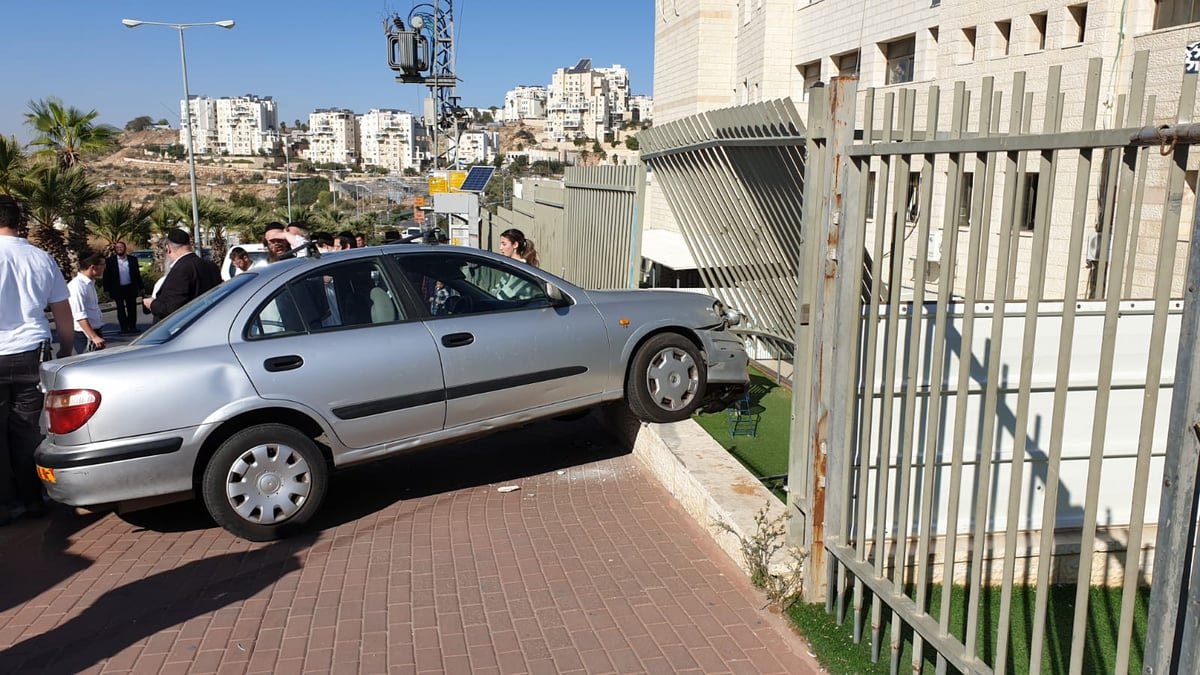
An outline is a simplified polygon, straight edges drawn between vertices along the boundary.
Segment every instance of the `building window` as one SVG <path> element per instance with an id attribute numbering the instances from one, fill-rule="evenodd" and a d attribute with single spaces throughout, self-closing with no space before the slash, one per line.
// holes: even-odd
<path id="1" fill-rule="evenodd" d="M 1200 0 L 1156 0 L 1153 29 L 1167 28 L 1200 21 Z"/>
<path id="2" fill-rule="evenodd" d="M 909 173 L 907 184 L 905 217 L 908 222 L 916 222 L 920 216 L 920 173 L 915 171 Z"/>
<path id="3" fill-rule="evenodd" d="M 1077 44 L 1085 42 L 1087 18 L 1087 4 L 1081 4 L 1068 7 L 1068 11 L 1073 23 L 1075 43 Z"/>
<path id="4" fill-rule="evenodd" d="M 859 75 L 859 51 L 856 50 L 834 57 L 838 70 L 838 75 L 842 76 Z"/>
<path id="5" fill-rule="evenodd" d="M 867 178 L 866 189 L 867 197 L 866 201 L 865 216 L 865 220 L 873 220 L 875 216 L 876 184 L 876 172 L 870 171 Z"/>
<path id="6" fill-rule="evenodd" d="M 809 98 L 809 90 L 817 83 L 821 81 L 821 65 L 819 61 L 797 66 L 803 79 L 803 89 L 801 93 L 801 100 L 806 102 Z"/>
<path id="7" fill-rule="evenodd" d="M 1035 221 L 1039 184 L 1039 175 L 1036 173 L 1027 173 L 1025 177 L 1024 200 L 1021 228 L 1026 231 L 1033 231 L 1035 228 Z"/>
<path id="8" fill-rule="evenodd" d="M 976 45 L 977 31 L 976 27 L 969 27 L 962 30 L 964 40 L 965 44 L 966 62 L 973 62 L 976 57 Z"/>
<path id="9" fill-rule="evenodd" d="M 1045 49 L 1046 45 L 1047 13 L 1043 12 L 1030 15 L 1031 22 L 1034 28 L 1034 34 L 1035 38 L 1034 42 L 1036 51 L 1041 51 Z"/>
<path id="10" fill-rule="evenodd" d="M 887 62 L 885 76 L 885 85 L 911 82 L 914 78 L 915 37 L 911 36 L 906 38 L 883 44 L 881 47 Z"/>
<path id="11" fill-rule="evenodd" d="M 971 203 L 974 191 L 974 173 L 963 173 L 961 179 L 958 212 L 958 227 L 963 228 L 970 226 L 971 207 Z"/>
<path id="12" fill-rule="evenodd" d="M 1000 48 L 1000 53 L 1005 56 L 1009 55 L 1010 51 L 1011 21 L 1001 21 L 995 23 L 998 35 Z"/>

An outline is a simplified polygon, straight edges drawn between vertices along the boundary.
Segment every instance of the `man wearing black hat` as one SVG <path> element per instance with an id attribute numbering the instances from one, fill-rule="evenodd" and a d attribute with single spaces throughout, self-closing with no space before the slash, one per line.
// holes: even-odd
<path id="1" fill-rule="evenodd" d="M 186 231 L 175 229 L 169 232 L 166 237 L 169 266 L 165 279 L 155 297 L 145 299 L 144 304 L 152 313 L 156 323 L 210 289 L 218 285 L 221 281 L 219 269 L 210 261 L 204 260 L 194 253 L 189 235 Z"/>

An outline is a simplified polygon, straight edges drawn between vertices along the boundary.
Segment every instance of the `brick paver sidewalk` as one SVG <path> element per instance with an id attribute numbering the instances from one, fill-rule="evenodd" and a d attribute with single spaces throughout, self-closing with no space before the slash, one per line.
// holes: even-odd
<path id="1" fill-rule="evenodd" d="M 194 504 L 142 514 L 143 529 L 112 516 L 79 516 L 59 507 L 49 519 L 0 527 L 0 672 L 321 673 L 818 672 L 815 661 L 781 618 L 761 608 L 763 601 L 735 567 L 633 458 L 607 443 L 592 416 L 581 422 L 543 424 L 465 445 L 430 450 L 338 474 L 312 534 L 270 544 L 249 544 L 214 527 Z M 501 485 L 519 485 L 518 491 L 499 493 Z"/>

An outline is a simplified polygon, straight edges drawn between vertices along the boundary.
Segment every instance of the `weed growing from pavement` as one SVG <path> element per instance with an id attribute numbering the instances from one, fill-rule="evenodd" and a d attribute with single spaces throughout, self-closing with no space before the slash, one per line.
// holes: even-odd
<path id="1" fill-rule="evenodd" d="M 748 535 L 743 535 L 734 530 L 728 523 L 721 521 L 715 523 L 718 528 L 731 534 L 739 540 L 740 549 L 750 573 L 750 582 L 757 588 L 763 590 L 770 603 L 784 611 L 799 599 L 803 586 L 803 564 L 807 554 L 798 548 L 785 545 L 786 521 L 790 514 L 782 513 L 773 519 L 768 516 L 769 503 L 757 512 L 754 519 L 756 529 Z M 771 572 L 770 563 L 777 553 L 786 550 L 787 561 L 783 572 Z"/>

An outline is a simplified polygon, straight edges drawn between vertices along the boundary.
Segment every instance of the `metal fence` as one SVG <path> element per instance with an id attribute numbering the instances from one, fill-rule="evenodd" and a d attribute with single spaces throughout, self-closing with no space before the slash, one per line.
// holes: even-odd
<path id="1" fill-rule="evenodd" d="M 754 329 L 784 343 L 794 335 L 793 414 L 789 487 L 793 537 L 809 550 L 805 593 L 852 623 L 856 641 L 869 634 L 877 658 L 887 640 L 894 673 L 906 642 L 918 671 L 927 647 L 935 652 L 937 671 L 1002 672 L 1027 663 L 1029 672 L 1127 672 L 1140 661 L 1148 674 L 1198 664 L 1200 583 L 1192 584 L 1200 394 L 1192 353 L 1200 321 L 1194 294 L 1200 285 L 1200 253 L 1184 275 L 1192 232 L 1179 231 L 1194 156 L 1196 74 L 1182 79 L 1176 125 L 1156 127 L 1158 101 L 1144 94 L 1147 56 L 1135 57 L 1131 91 L 1116 101 L 1115 128 L 1097 128 L 1103 65 L 1094 58 L 1081 73 L 1052 68 L 1035 98 L 1021 72 L 1000 88 L 988 77 L 972 93 L 960 82 L 945 98 L 938 87 L 859 92 L 851 77 L 811 90 L 807 125 L 787 100 L 698 115 L 643 133 L 644 156 L 660 182 L 711 291 L 750 311 Z M 1072 593 L 1070 629 L 1047 626 L 1048 607 L 1055 583 Z M 1120 600 L 1100 622 L 1088 605 L 1095 583 L 1120 588 Z M 1153 579 L 1147 631 L 1135 626 L 1135 610 Z M 1029 587 L 1033 605 L 1015 617 L 1013 601 Z M 1098 647 L 1100 634 L 1117 645 L 1110 662 Z M 966 608 L 961 623 L 951 615 L 955 604 Z"/>
<path id="2" fill-rule="evenodd" d="M 608 289 L 638 287 L 640 265 L 640 236 L 644 204 L 645 168 L 640 166 L 569 167 L 562 182 L 546 180 L 526 181 L 522 198 L 514 199 L 510 209 L 501 208 L 485 220 L 482 245 L 493 250 L 498 247 L 500 233 L 511 226 L 519 229 L 535 243 L 542 268 L 585 288 Z"/>
<path id="3" fill-rule="evenodd" d="M 770 102 L 707 112 L 642 132 L 639 136 L 642 159 L 654 170 L 708 291 L 728 305 L 744 310 L 749 317 L 740 332 L 765 343 L 770 355 L 791 358 L 797 317 L 797 292 L 804 191 L 806 126 L 789 101 Z"/>

